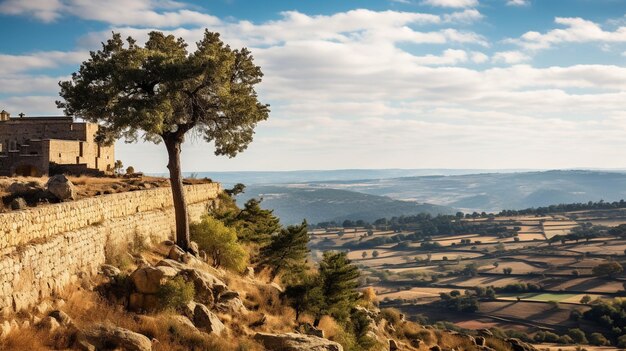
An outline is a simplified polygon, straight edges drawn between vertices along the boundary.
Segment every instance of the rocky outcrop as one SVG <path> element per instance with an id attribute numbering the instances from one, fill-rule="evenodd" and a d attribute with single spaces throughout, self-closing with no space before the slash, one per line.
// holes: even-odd
<path id="1" fill-rule="evenodd" d="M 74 186 L 72 182 L 64 175 L 61 174 L 50 177 L 46 185 L 47 190 L 56 197 L 59 201 L 74 200 L 76 197 L 76 191 Z"/>
<path id="2" fill-rule="evenodd" d="M 224 325 L 215 314 L 210 311 L 205 305 L 200 304 L 196 304 L 194 311 L 193 322 L 196 327 L 200 329 L 209 333 L 213 333 L 219 335 L 224 331 L 225 327 Z"/>
<path id="3" fill-rule="evenodd" d="M 172 269 L 168 267 L 152 267 L 148 266 L 146 267 L 140 268 L 131 273 L 130 277 L 137 291 L 137 292 L 145 294 L 154 294 L 158 292 L 160 286 L 165 282 L 168 277 L 164 269 Z"/>
<path id="4" fill-rule="evenodd" d="M 292 333 L 278 334 L 258 333 L 253 337 L 268 350 L 273 351 L 343 351 L 343 347 L 339 344 L 335 342 L 315 336 Z"/>
<path id="5" fill-rule="evenodd" d="M 83 332 L 77 340 L 85 340 L 99 350 L 104 349 L 116 349 L 116 348 L 129 351 L 152 351 L 152 342 L 145 336 L 120 327 L 105 325 L 99 325 Z"/>

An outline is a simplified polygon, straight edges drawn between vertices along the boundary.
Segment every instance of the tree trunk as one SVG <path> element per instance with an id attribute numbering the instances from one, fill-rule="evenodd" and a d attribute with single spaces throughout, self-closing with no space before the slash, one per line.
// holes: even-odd
<path id="1" fill-rule="evenodd" d="M 182 142 L 173 137 L 163 139 L 167 149 L 169 158 L 167 168 L 169 169 L 172 194 L 175 213 L 176 229 L 176 244 L 185 251 L 188 251 L 190 242 L 189 220 L 183 182 L 180 159 L 181 146 Z"/>

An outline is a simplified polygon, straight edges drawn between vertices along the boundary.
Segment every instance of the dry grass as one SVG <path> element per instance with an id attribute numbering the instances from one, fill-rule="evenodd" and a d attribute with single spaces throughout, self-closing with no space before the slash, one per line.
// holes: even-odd
<path id="1" fill-rule="evenodd" d="M 41 342 L 48 339 L 47 333 L 31 328 L 27 329 L 22 329 L 11 332 L 8 336 L 0 341 L 0 350 L 13 351 L 22 351 L 26 350 L 33 351 L 38 351 L 49 350 L 50 348 Z"/>

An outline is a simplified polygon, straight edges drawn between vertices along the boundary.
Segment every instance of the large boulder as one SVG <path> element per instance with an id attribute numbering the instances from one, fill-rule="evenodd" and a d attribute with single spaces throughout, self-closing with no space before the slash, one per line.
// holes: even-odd
<path id="1" fill-rule="evenodd" d="M 76 198 L 76 191 L 74 186 L 70 180 L 64 175 L 60 174 L 51 177 L 48 181 L 46 185 L 47 190 L 52 194 L 58 199 L 62 201 L 68 200 L 72 200 Z"/>
<path id="2" fill-rule="evenodd" d="M 224 331 L 225 327 L 224 325 L 215 314 L 210 311 L 205 305 L 200 304 L 196 304 L 194 312 L 193 322 L 196 327 L 209 333 L 213 333 L 219 335 Z"/>
<path id="3" fill-rule="evenodd" d="M 219 279 L 211 274 L 204 271 L 191 268 L 193 269 L 187 269 L 181 270 L 178 274 L 187 280 L 193 282 L 196 295 L 196 297 L 199 301 L 212 306 L 216 296 L 227 290 L 227 285 Z"/>
<path id="4" fill-rule="evenodd" d="M 315 336 L 293 333 L 278 334 L 258 333 L 253 337 L 268 350 L 273 351 L 343 351 L 343 347 L 339 344 L 335 342 Z"/>
<path id="5" fill-rule="evenodd" d="M 142 334 L 136 333 L 126 329 L 114 326 L 106 325 L 98 325 L 90 329 L 85 330 L 79 340 L 84 339 L 94 346 L 99 350 L 104 349 L 108 350 L 113 349 L 119 349 L 129 351 L 152 351 L 152 344 L 150 339 Z"/>
<path id="6" fill-rule="evenodd" d="M 29 195 L 37 192 L 44 191 L 44 189 L 39 183 L 35 182 L 18 182 L 20 181 L 12 183 L 7 189 L 7 193 L 8 192 L 14 195 L 18 195 L 22 196 L 25 195 Z"/>
<path id="7" fill-rule="evenodd" d="M 214 307 L 219 311 L 232 314 L 239 313 L 247 313 L 248 311 L 240 297 L 238 293 L 234 292 L 225 292 L 224 294 L 220 295 Z"/>
<path id="8" fill-rule="evenodd" d="M 155 267 L 147 266 L 138 269 L 131 273 L 130 277 L 135 286 L 136 290 L 140 293 L 147 294 L 154 294 L 158 291 L 160 286 L 166 281 L 168 277 L 167 272 L 163 269 L 168 267 Z"/>

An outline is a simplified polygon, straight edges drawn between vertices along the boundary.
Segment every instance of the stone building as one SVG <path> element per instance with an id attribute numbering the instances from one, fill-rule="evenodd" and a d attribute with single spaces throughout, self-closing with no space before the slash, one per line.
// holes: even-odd
<path id="1" fill-rule="evenodd" d="M 37 176 L 46 175 L 52 172 L 62 172 L 74 174 L 99 174 L 113 172 L 115 159 L 113 146 L 99 146 L 94 139 L 99 126 L 93 123 L 77 122 L 71 117 L 26 117 L 22 114 L 18 117 L 11 117 L 9 113 L 3 110 L 0 114 L 0 176 Z"/>

